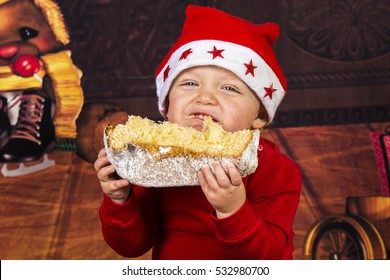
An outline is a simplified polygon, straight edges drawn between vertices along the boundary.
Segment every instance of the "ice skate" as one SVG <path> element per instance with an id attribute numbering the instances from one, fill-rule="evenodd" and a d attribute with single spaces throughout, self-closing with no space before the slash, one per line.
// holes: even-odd
<path id="1" fill-rule="evenodd" d="M 52 152 L 54 150 L 55 138 L 54 126 L 52 121 L 51 112 L 51 100 L 43 97 L 32 92 L 28 93 L 24 93 L 21 98 L 18 120 L 12 131 L 8 141 L 0 150 L 0 162 L 7 163 L 20 163 L 18 169 L 11 172 L 5 163 L 2 168 L 2 172 L 4 176 L 16 176 L 23 175 L 45 169 L 55 164 L 54 161 L 49 161 L 46 155 L 43 162 L 38 164 L 40 166 L 27 166 L 22 162 L 30 162 L 39 159 L 45 154 Z"/>

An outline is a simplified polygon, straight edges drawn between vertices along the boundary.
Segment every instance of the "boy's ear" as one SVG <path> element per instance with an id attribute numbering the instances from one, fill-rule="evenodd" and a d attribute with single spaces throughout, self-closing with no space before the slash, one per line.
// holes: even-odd
<path id="1" fill-rule="evenodd" d="M 264 127 L 266 125 L 266 121 L 259 118 L 257 118 L 253 121 L 252 125 L 252 129 L 260 129 Z"/>

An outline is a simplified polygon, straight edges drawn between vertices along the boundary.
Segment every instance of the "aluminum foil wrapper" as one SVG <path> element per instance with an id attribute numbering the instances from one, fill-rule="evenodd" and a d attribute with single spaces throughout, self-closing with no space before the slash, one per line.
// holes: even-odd
<path id="1" fill-rule="evenodd" d="M 223 157 L 219 158 L 215 157 L 209 157 L 193 158 L 186 156 L 180 156 L 157 159 L 145 149 L 129 144 L 126 149 L 115 151 L 107 145 L 106 133 L 104 133 L 104 142 L 108 158 L 111 163 L 115 168 L 118 175 L 123 178 L 127 179 L 133 184 L 145 187 L 161 187 L 184 186 L 190 186 L 199 185 L 197 174 L 203 165 L 209 165 L 212 169 L 212 163 L 219 160 L 226 171 L 227 163 L 231 162 L 235 164 L 242 177 L 244 177 L 252 173 L 256 170 L 258 164 L 257 153 L 260 135 L 260 131 L 255 131 L 253 137 L 240 158 Z"/>

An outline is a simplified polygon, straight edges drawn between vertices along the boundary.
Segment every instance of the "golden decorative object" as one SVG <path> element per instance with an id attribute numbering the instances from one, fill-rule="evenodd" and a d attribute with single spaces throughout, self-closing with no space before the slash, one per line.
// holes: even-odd
<path id="1" fill-rule="evenodd" d="M 1 79 L 0 87 L 0 91 L 12 91 L 30 89 L 42 89 L 42 79 L 46 73 L 45 68 L 41 67 L 38 73 L 33 76 L 29 77 L 22 77 L 18 75 L 14 75 L 10 67 L 6 65 L 7 66 L 0 66 L 0 81 Z"/>
<path id="2" fill-rule="evenodd" d="M 57 3 L 53 1 L 49 0 L 34 0 L 35 5 L 41 9 L 55 36 L 57 40 L 65 45 L 69 43 L 69 35 L 64 21 L 63 16 Z"/>
<path id="3" fill-rule="evenodd" d="M 76 124 L 76 120 L 82 108 L 84 100 L 83 91 L 80 84 L 81 80 L 82 72 L 72 63 L 70 51 L 60 51 L 62 52 L 44 55 L 41 58 L 47 73 L 51 78 L 56 98 L 56 107 L 54 119 L 56 138 L 76 138 L 77 133 Z"/>

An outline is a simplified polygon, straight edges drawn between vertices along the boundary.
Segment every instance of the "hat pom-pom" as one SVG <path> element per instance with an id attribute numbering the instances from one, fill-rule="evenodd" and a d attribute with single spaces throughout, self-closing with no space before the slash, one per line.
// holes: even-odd
<path id="1" fill-rule="evenodd" d="M 269 22 L 257 25 L 256 26 L 256 33 L 260 36 L 264 38 L 265 38 L 269 45 L 271 45 L 275 42 L 278 37 L 280 32 L 279 25 L 275 23 Z"/>

